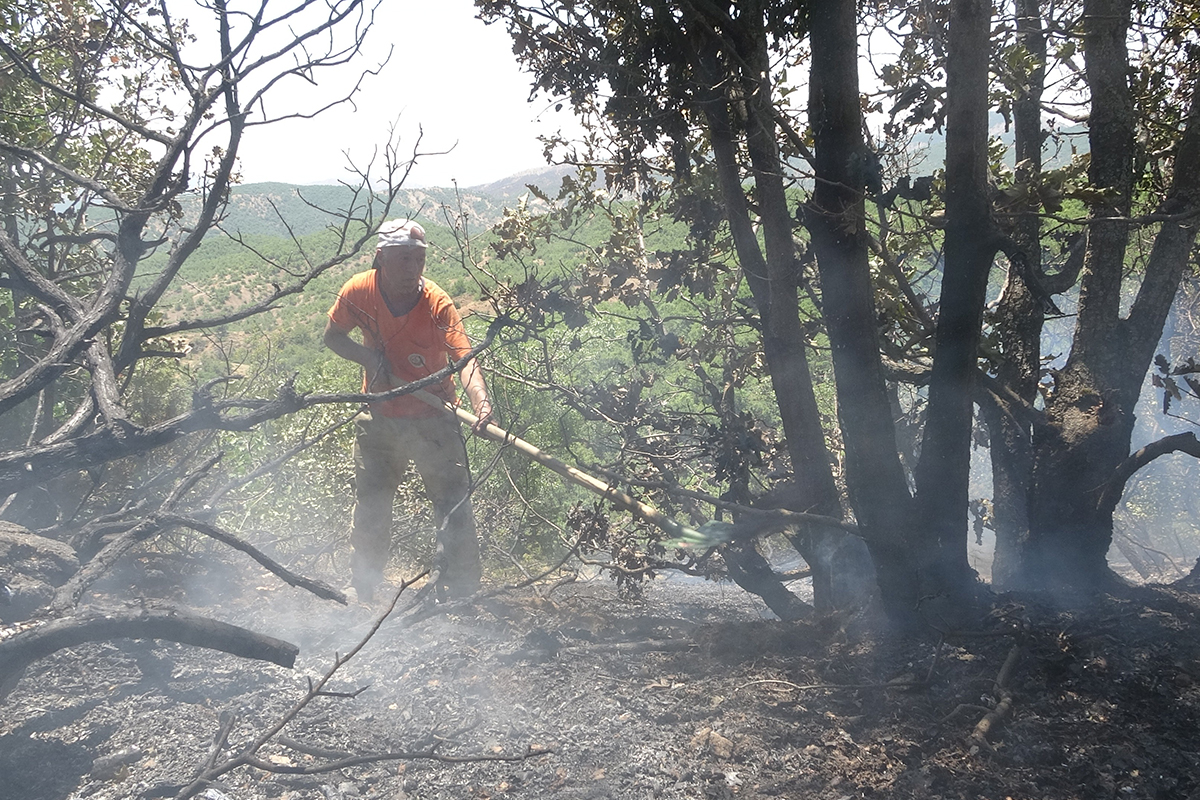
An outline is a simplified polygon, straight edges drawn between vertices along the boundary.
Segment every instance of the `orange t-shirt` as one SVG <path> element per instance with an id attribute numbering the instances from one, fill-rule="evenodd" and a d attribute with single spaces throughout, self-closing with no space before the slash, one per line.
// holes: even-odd
<path id="1" fill-rule="evenodd" d="M 392 376 L 406 383 L 426 377 L 468 354 L 471 348 L 459 315 L 450 297 L 432 281 L 424 278 L 420 300 L 406 315 L 393 316 L 379 289 L 377 271 L 372 269 L 353 276 L 344 284 L 328 314 L 333 326 L 346 332 L 359 328 L 363 331 L 364 345 L 372 349 L 384 349 Z M 416 398 L 407 395 L 372 405 L 372 411 L 386 416 L 419 418 L 436 416 L 440 411 Z M 439 383 L 426 387 L 426 391 L 450 402 L 458 401 L 453 379 L 448 376 Z M 364 375 L 363 390 L 367 392 L 369 375 Z"/>

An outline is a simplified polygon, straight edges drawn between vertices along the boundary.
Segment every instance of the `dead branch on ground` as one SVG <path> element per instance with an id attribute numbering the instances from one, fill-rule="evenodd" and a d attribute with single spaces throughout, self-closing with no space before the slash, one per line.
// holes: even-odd
<path id="1" fill-rule="evenodd" d="M 1023 647 L 1019 644 L 1013 644 L 993 684 L 993 693 L 998 702 L 977 724 L 968 738 L 968 744 L 981 750 L 992 751 L 993 748 L 987 737 L 1010 715 L 1013 705 L 1013 699 L 1008 687 L 1009 682 L 1020 658 Z"/>
<path id="2" fill-rule="evenodd" d="M 87 613 L 47 622 L 0 643 L 0 700 L 9 692 L 28 665 L 59 650 L 83 643 L 122 638 L 165 640 L 217 650 L 244 658 L 260 660 L 291 668 L 300 649 L 293 644 L 226 623 L 193 615 L 184 610 L 169 609 L 144 609 L 132 612 Z"/>
<path id="3" fill-rule="evenodd" d="M 444 755 L 438 752 L 441 742 L 418 750 L 405 750 L 355 755 L 322 750 L 318 756 L 331 759 L 322 763 L 306 766 L 278 764 L 258 757 L 258 753 L 268 742 L 275 740 L 289 746 L 300 743 L 279 738 L 281 730 L 317 697 L 332 695 L 323 688 L 341 668 L 356 656 L 375 635 L 394 610 L 404 592 L 416 582 L 426 577 L 427 572 L 403 582 L 386 608 L 359 642 L 347 654 L 336 656 L 333 664 L 320 679 L 311 682 L 304 696 L 278 719 L 233 757 L 219 763 L 212 752 L 193 780 L 178 791 L 177 800 L 192 797 L 221 776 L 241 766 L 249 766 L 265 772 L 296 775 L 309 775 L 330 772 L 354 766 L 396 760 L 432 760 L 448 764 L 474 763 L 489 761 L 509 762 L 520 761 L 546 753 L 551 750 L 531 746 L 523 753 L 514 755 L 486 754 L 467 756 Z M 225 722 L 216 738 L 216 750 L 223 749 L 233 722 Z M 298 749 L 311 754 L 316 749 L 302 745 Z"/>
<path id="4" fill-rule="evenodd" d="M 413 578 L 403 581 L 389 604 L 358 643 L 346 655 L 336 655 L 333 665 L 315 682 L 310 682 L 307 692 L 290 709 L 232 758 L 218 764 L 211 755 L 190 783 L 182 788 L 176 796 L 178 800 L 192 797 L 218 778 L 239 767 L 249 765 L 260 767 L 266 763 L 256 758 L 258 751 L 281 732 L 283 728 L 317 697 L 321 695 L 325 686 L 340 669 L 358 654 L 362 649 L 376 634 L 384 622 L 392 613 L 404 592 L 412 585 L 429 574 L 425 572 Z"/>
<path id="5" fill-rule="evenodd" d="M 145 541 L 157 534 L 161 529 L 151 520 L 146 519 L 112 539 L 66 583 L 57 590 L 48 610 L 54 616 L 62 616 L 77 606 L 85 591 L 105 572 L 109 569 L 129 550 L 138 543 Z"/>
<path id="6" fill-rule="evenodd" d="M 926 688 L 928 684 L 922 681 L 914 680 L 897 680 L 880 683 L 840 684 L 797 684 L 789 681 L 774 679 L 761 679 L 748 682 L 738 687 L 737 690 L 756 685 L 781 685 L 796 691 L 809 691 L 822 690 L 837 691 L 848 690 L 852 691 L 876 689 L 915 689 Z"/>
<path id="7" fill-rule="evenodd" d="M 346 594 L 322 581 L 305 577 L 292 572 L 250 544 L 212 523 L 186 516 L 174 514 L 155 515 L 155 521 L 165 529 L 171 527 L 184 527 L 214 539 L 248 555 L 259 564 L 291 586 L 304 589 L 323 599 L 332 600 L 344 605 L 348 602 Z"/>

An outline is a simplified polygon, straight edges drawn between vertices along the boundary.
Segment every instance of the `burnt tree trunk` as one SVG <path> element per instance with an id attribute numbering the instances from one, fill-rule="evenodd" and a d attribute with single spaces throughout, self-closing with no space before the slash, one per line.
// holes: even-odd
<path id="1" fill-rule="evenodd" d="M 1030 284 L 1031 276 L 1041 276 L 1041 220 L 1033 203 L 1027 201 L 1008 211 L 1019 214 L 1011 236 L 1025 263 L 1023 268 L 1010 258 L 1006 282 L 992 320 L 1003 354 L 997 368 L 997 379 L 1031 407 L 1037 395 L 1040 372 L 1043 308 Z M 993 586 L 1002 589 L 1012 585 L 1021 570 L 1021 560 L 1028 541 L 1028 484 L 1031 467 L 1031 424 L 1010 407 L 998 399 L 980 407 L 989 432 L 996 542 L 991 574 Z M 1029 69 L 1021 78 L 1013 103 L 1016 162 L 1024 165 L 1024 175 L 1017 178 L 1035 181 L 1042 170 L 1042 141 L 1041 104 L 1045 80 L 1046 41 L 1037 0 L 1017 0 L 1017 37 L 1033 59 Z"/>
<path id="2" fill-rule="evenodd" d="M 931 558 L 922 567 L 926 595 L 936 594 L 948 601 L 934 613 L 953 620 L 970 598 L 974 575 L 967 560 L 967 515 L 974 388 L 988 275 L 996 250 L 996 233 L 991 218 L 987 179 L 988 62 L 992 5 L 985 0 L 952 0 L 950 6 L 949 48 L 947 63 L 946 210 L 944 261 L 927 416 L 921 456 L 915 471 L 918 513 L 911 536 Z"/>
<path id="3" fill-rule="evenodd" d="M 746 139 L 762 224 L 767 261 L 771 330 L 763 335 L 776 339 L 776 349 L 802 353 L 808 344 L 800 324 L 798 296 L 800 272 L 793 232 L 795 223 L 787 202 L 774 113 L 768 39 L 759 14 L 755 18 L 746 40 L 754 44 L 750 63 L 753 79 L 746 87 Z M 873 571 L 870 556 L 861 540 L 846 535 L 844 531 L 810 526 L 791 539 L 813 571 L 814 594 L 819 591 L 825 596 L 816 605 L 822 611 L 861 600 L 860 579 Z M 817 468 L 812 459 L 822 458 L 820 481 L 825 486 L 833 485 L 831 461 L 822 431 L 819 441 L 805 445 L 809 469 Z M 840 518 L 844 512 L 835 487 L 832 494 L 815 513 Z M 800 511 L 808 510 L 802 497 L 797 497 L 785 507 Z M 812 410 L 817 410 L 814 394 L 811 400 Z M 811 379 L 805 390 L 812 392 Z M 810 480 L 797 474 L 796 480 Z"/>
<path id="4" fill-rule="evenodd" d="M 758 310 L 762 328 L 763 353 L 779 410 L 795 479 L 793 495 L 788 505 L 800 510 L 840 518 L 843 514 L 820 419 L 795 301 L 794 254 L 787 254 L 788 266 L 770 265 L 761 248 L 753 225 L 737 158 L 737 140 L 730 100 L 717 89 L 725 73 L 720 68 L 717 48 L 714 43 L 697 58 L 701 80 L 713 88 L 704 102 L 704 115 L 710 132 L 722 197 L 741 268 Z M 797 545 L 801 555 L 814 570 L 814 604 L 822 611 L 836 604 L 825 588 L 833 585 L 815 551 L 798 538 Z M 734 579 L 762 575 L 757 560 L 747 550 L 733 549 L 726 553 Z M 793 269 L 784 286 L 775 287 L 768 275 L 785 274 L 787 268 Z M 793 610 L 792 603 L 771 602 L 772 609 L 780 616 Z M 769 595 L 739 579 L 739 585 L 767 599 L 777 595 L 772 586 Z M 784 257 L 773 238 L 772 254 L 776 261 Z M 783 296 L 790 288 L 792 301 L 790 308 Z"/>
<path id="5" fill-rule="evenodd" d="M 906 541 L 912 502 L 896 447 L 895 431 L 881 357 L 865 229 L 862 168 L 865 158 L 858 84 L 856 10 L 854 0 L 839 0 L 814 6 L 810 15 L 812 57 L 809 110 L 814 137 L 815 189 L 803 212 L 818 264 L 825 321 L 830 339 L 851 502 L 874 559 L 882 599 L 890 612 L 902 616 L 915 607 L 921 591 L 915 577 L 918 566 Z"/>
<path id="6" fill-rule="evenodd" d="M 800 322 L 798 298 L 799 270 L 793 233 L 794 223 L 788 207 L 772 103 L 768 44 L 761 14 L 745 14 L 736 33 L 725 40 L 724 46 L 738 48 L 734 54 L 743 74 L 741 82 L 730 82 L 722 69 L 715 40 L 702 50 L 696 64 L 707 94 L 703 107 L 710 134 L 722 193 L 740 263 L 760 316 L 764 356 L 780 412 L 794 476 L 787 498 L 776 498 L 786 508 L 840 519 L 844 512 L 835 482 L 805 350 L 808 343 Z M 818 610 L 829 610 L 861 599 L 859 573 L 842 581 L 834 572 L 871 573 L 871 562 L 863 544 L 839 530 L 826 530 L 813 526 L 789 538 L 813 571 L 814 603 Z M 761 248 L 754 228 L 737 159 L 737 130 L 744 134 L 765 247 Z M 749 562 L 736 572 L 752 575 Z M 735 550 L 726 555 L 740 558 Z"/>
<path id="7" fill-rule="evenodd" d="M 1092 204 L 1079 302 L 1079 314 L 1071 352 L 1065 368 L 1055 376 L 1054 391 L 1045 408 L 1049 426 L 1036 441 L 1030 503 L 1030 551 L 1026 573 L 1035 585 L 1102 581 L 1107 570 L 1106 555 L 1111 538 L 1111 516 L 1107 524 L 1095 513 L 1097 497 L 1093 494 L 1128 453 L 1134 421 L 1133 409 L 1139 387 L 1117 385 L 1119 349 L 1111 334 L 1118 322 L 1131 202 L 1134 131 L 1133 103 L 1127 80 L 1128 66 L 1125 39 L 1130 23 L 1131 4 L 1126 0 L 1089 0 L 1085 4 L 1084 57 L 1091 98 L 1089 178 L 1093 188 L 1106 193 Z"/>
<path id="8" fill-rule="evenodd" d="M 1131 11 L 1129 0 L 1089 0 L 1085 5 L 1085 57 L 1092 100 L 1089 177 L 1094 188 L 1104 191 L 1091 206 L 1077 324 L 1071 354 L 1064 369 L 1055 375 L 1054 390 L 1046 405 L 1047 427 L 1036 432 L 1030 500 L 1030 547 L 1023 570 L 1024 581 L 1039 586 L 1101 587 L 1115 579 L 1105 560 L 1112 538 L 1112 505 L 1100 503 L 1101 493 L 1130 451 L 1135 405 L 1196 237 L 1196 225 L 1185 216 L 1200 207 L 1200 98 L 1195 89 L 1174 160 L 1171 185 L 1158 211 L 1167 217 L 1155 237 L 1142 281 L 1127 317 L 1119 314 L 1133 186 L 1135 112 L 1127 77 L 1129 70 L 1126 43 Z"/>

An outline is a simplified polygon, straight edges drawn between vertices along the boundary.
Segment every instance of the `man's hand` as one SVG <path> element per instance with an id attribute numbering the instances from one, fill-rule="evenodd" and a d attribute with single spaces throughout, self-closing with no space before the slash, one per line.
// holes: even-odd
<path id="1" fill-rule="evenodd" d="M 493 421 L 493 412 L 486 385 L 483 379 L 482 373 L 475 359 L 469 359 L 459 373 L 460 380 L 471 403 L 474 415 L 479 419 L 472 426 L 472 432 L 476 435 L 483 435 L 488 424 Z"/>
<path id="2" fill-rule="evenodd" d="M 383 354 L 379 353 L 373 365 L 367 368 L 370 379 L 368 386 L 368 391 L 374 393 L 385 392 L 395 387 L 395 383 L 386 358 Z"/>
<path id="3" fill-rule="evenodd" d="M 395 383 L 389 367 L 387 358 L 383 351 L 369 348 L 351 339 L 348 332 L 338 328 L 328 319 L 323 336 L 324 344 L 338 356 L 358 364 L 363 367 L 369 379 L 367 385 L 368 391 L 377 393 L 387 391 L 395 387 Z"/>
<path id="4" fill-rule="evenodd" d="M 474 414 L 479 418 L 471 427 L 472 432 L 476 435 L 482 436 L 488 424 L 493 423 L 494 417 L 492 407 L 490 400 L 485 397 L 479 403 L 475 405 Z"/>

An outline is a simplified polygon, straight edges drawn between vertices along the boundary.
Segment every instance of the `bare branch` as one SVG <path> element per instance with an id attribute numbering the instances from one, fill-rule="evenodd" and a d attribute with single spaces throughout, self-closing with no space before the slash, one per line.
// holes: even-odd
<path id="1" fill-rule="evenodd" d="M 22 671 L 32 663 L 62 649 L 91 641 L 106 641 L 118 638 L 152 638 L 214 649 L 244 658 L 263 660 L 291 669 L 300 649 L 295 645 L 230 624 L 196 616 L 180 609 L 144 609 L 136 611 L 90 613 L 51 621 L 0 642 L 0 700 L 10 691 Z"/>
<path id="2" fill-rule="evenodd" d="M 405 580 L 397 590 L 391 601 L 362 638 L 348 653 L 336 657 L 333 664 L 319 680 L 310 683 L 307 693 L 276 721 L 251 742 L 237 755 L 220 765 L 203 767 L 194 780 L 178 793 L 177 798 L 191 797 L 213 780 L 239 767 L 255 761 L 257 752 L 271 740 L 315 698 L 319 696 L 324 687 L 343 666 L 351 661 L 374 636 L 395 608 L 400 598 L 411 585 L 425 577 L 428 573 L 423 573 L 411 579 Z"/>
<path id="3" fill-rule="evenodd" d="M 1125 487 L 1131 477 L 1140 469 L 1161 456 L 1176 452 L 1182 452 L 1200 459 L 1200 442 L 1191 431 L 1162 438 L 1141 448 L 1129 456 L 1118 466 L 1113 475 L 1101 489 L 1097 503 L 1097 509 L 1104 514 L 1108 514 L 1115 510 L 1124 492 Z"/>
<path id="4" fill-rule="evenodd" d="M 332 600 L 344 605 L 348 602 L 345 593 L 330 586 L 324 582 L 297 575 L 281 565 L 253 546 L 214 524 L 196 518 L 175 514 L 158 514 L 153 518 L 164 530 L 173 527 L 184 527 L 214 539 L 250 556 L 256 562 L 292 586 L 304 589 L 323 599 Z"/>

